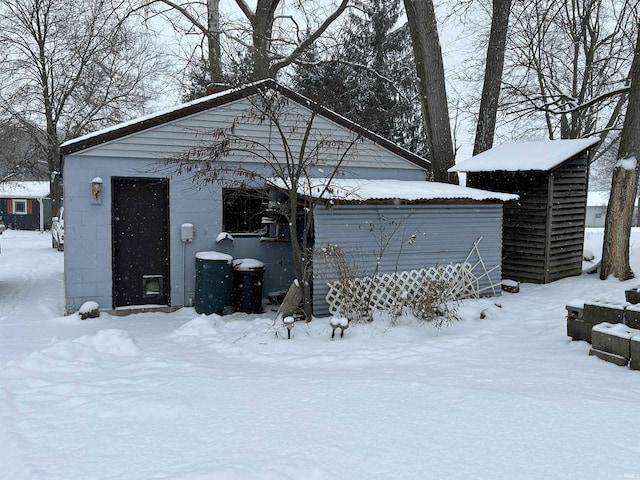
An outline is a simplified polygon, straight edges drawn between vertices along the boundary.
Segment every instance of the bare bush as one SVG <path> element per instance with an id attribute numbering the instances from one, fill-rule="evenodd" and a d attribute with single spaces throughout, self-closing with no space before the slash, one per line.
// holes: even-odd
<path id="1" fill-rule="evenodd" d="M 458 312 L 459 301 L 452 294 L 453 289 L 451 283 L 445 280 L 439 279 L 434 280 L 425 278 L 418 289 L 412 296 L 410 307 L 411 313 L 420 320 L 427 322 L 432 322 L 439 329 L 450 324 L 455 321 L 460 320 Z"/>
<path id="2" fill-rule="evenodd" d="M 330 270 L 336 273 L 337 281 L 332 283 L 340 301 L 338 314 L 355 323 L 370 322 L 376 311 L 385 313 L 389 316 L 391 325 L 396 325 L 400 317 L 406 314 L 411 314 L 419 320 L 431 323 L 439 329 L 459 319 L 458 312 L 458 302 L 452 282 L 445 279 L 443 274 L 436 273 L 435 278 L 425 275 L 411 286 L 404 282 L 399 274 L 384 275 L 358 276 L 354 264 L 346 255 L 343 249 L 335 244 L 322 248 L 317 256 L 322 257 Z"/>
<path id="3" fill-rule="evenodd" d="M 358 283 L 359 283 L 357 271 L 354 261 L 348 258 L 343 249 L 336 245 L 327 245 L 317 253 L 317 257 L 323 259 L 329 271 L 335 272 L 337 277 L 337 284 L 339 287 L 339 293 L 343 299 L 340 309 L 340 314 L 353 322 L 357 323 L 370 322 L 372 319 L 370 303 L 370 288 L 369 294 L 363 296 L 354 294 L 354 292 L 359 291 Z"/>

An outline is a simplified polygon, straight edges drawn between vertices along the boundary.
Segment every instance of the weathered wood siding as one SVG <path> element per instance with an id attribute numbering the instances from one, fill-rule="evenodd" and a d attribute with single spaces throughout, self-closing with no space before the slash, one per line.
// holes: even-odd
<path id="1" fill-rule="evenodd" d="M 548 283 L 568 276 L 579 275 L 582 269 L 582 262 L 588 180 L 587 159 L 584 153 L 565 162 L 550 172 L 491 172 L 469 173 L 467 183 L 472 187 L 521 195 L 520 200 L 506 203 L 504 210 L 503 261 L 502 270 L 503 278 L 532 283 Z"/>
<path id="2" fill-rule="evenodd" d="M 580 275 L 582 271 L 588 183 L 588 168 L 586 155 L 581 155 L 566 162 L 552 172 L 550 178 L 550 183 L 553 187 L 551 202 L 551 213 L 548 252 L 548 260 L 545 283 L 570 276 Z"/>
<path id="3" fill-rule="evenodd" d="M 376 262 L 380 256 L 380 273 L 389 273 L 461 262 L 465 260 L 476 242 L 482 237 L 479 246 L 482 258 L 488 269 L 498 266 L 490 275 L 481 282 L 481 287 L 500 283 L 501 275 L 502 203 L 434 203 L 419 205 L 388 205 L 356 204 L 338 205 L 331 208 L 315 207 L 314 212 L 316 252 L 327 245 L 338 245 L 343 249 L 359 275 L 369 275 L 375 271 Z M 316 254 L 314 260 L 313 306 L 315 315 L 327 315 L 329 310 L 325 298 L 328 291 L 327 283 L 337 280 L 335 269 Z M 479 259 L 473 255 L 470 260 L 474 263 Z M 409 241 L 414 234 L 415 241 Z M 485 294 L 493 294 L 490 289 Z M 498 286 L 496 294 L 501 292 Z"/>

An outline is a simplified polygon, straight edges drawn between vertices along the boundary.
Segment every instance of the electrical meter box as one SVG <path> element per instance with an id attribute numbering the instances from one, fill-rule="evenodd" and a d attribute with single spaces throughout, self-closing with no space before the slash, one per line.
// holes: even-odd
<path id="1" fill-rule="evenodd" d="M 194 225 L 190 223 L 185 223 L 181 225 L 181 241 L 184 242 L 192 242 L 194 239 Z"/>

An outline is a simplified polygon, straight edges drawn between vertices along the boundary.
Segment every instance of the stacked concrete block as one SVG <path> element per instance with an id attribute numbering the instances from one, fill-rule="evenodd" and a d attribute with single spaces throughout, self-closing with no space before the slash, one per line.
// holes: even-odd
<path id="1" fill-rule="evenodd" d="M 591 301 L 573 300 L 566 304 L 567 316 L 567 335 L 574 340 L 583 340 L 592 344 L 589 354 L 621 366 L 627 365 L 634 370 L 640 370 L 640 303 L 636 304 L 636 300 L 640 298 L 640 288 L 625 291 L 627 302 Z"/>
<path id="2" fill-rule="evenodd" d="M 630 345 L 630 351 L 631 357 L 629 365 L 632 370 L 640 370 L 640 334 L 631 338 Z"/>
<path id="3" fill-rule="evenodd" d="M 614 324 L 605 322 L 594 326 L 592 330 L 592 347 L 589 354 L 610 362 L 620 366 L 627 366 L 631 357 L 631 338 L 640 334 L 640 330 L 634 329 L 620 323 Z"/>
<path id="4" fill-rule="evenodd" d="M 573 339 L 571 340 L 581 340 L 588 341 L 590 337 L 591 326 L 585 323 L 583 318 L 584 304 L 584 300 L 574 299 L 566 305 L 567 315 L 567 335 Z"/>
<path id="5" fill-rule="evenodd" d="M 579 336 L 582 338 L 572 338 L 586 341 L 591 343 L 592 332 L 593 326 L 603 323 L 618 324 L 624 322 L 624 313 L 625 309 L 629 304 L 626 302 L 618 303 L 607 301 L 584 301 L 582 325 L 580 325 Z M 575 328 L 574 333 L 579 329 Z"/>
<path id="6" fill-rule="evenodd" d="M 625 324 L 632 328 L 640 329 L 640 305 L 629 305 L 625 310 Z"/>
<path id="7" fill-rule="evenodd" d="M 639 304 L 640 302 L 640 287 L 637 287 L 625 290 L 625 297 L 626 301 L 632 304 Z"/>

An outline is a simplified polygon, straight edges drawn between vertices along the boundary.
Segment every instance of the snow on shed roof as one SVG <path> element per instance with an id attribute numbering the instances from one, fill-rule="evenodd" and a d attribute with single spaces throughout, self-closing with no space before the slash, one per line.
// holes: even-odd
<path id="1" fill-rule="evenodd" d="M 329 200 L 346 202 L 380 200 L 424 201 L 433 200 L 466 200 L 481 201 L 490 200 L 505 201 L 518 199 L 518 195 L 493 192 L 444 183 L 424 181 L 408 181 L 389 179 L 376 180 L 358 179 L 336 179 L 330 180 L 330 185 L 327 189 L 328 178 L 312 178 L 303 182 L 298 189 L 298 194 Z M 270 181 L 275 186 L 281 188 L 285 185 L 281 179 Z"/>
<path id="2" fill-rule="evenodd" d="M 592 137 L 583 139 L 569 139 L 542 141 L 534 141 L 520 142 L 498 145 L 450 168 L 448 172 L 479 172 L 502 171 L 547 171 L 551 170 L 572 157 L 598 143 L 599 138 Z"/>
<path id="3" fill-rule="evenodd" d="M 18 199 L 25 198 L 44 198 L 49 196 L 50 190 L 50 183 L 45 181 L 10 181 L 0 184 L 0 198 L 14 198 Z"/>

